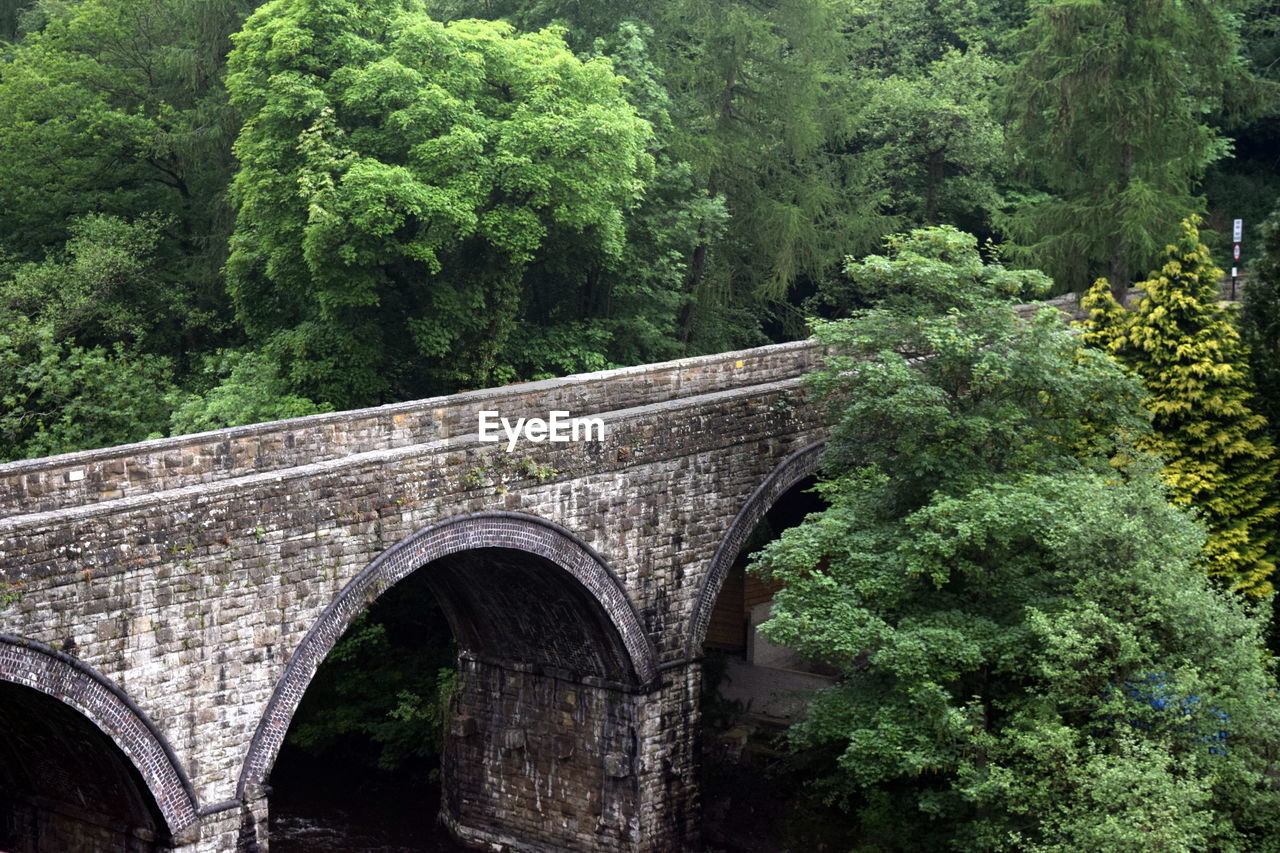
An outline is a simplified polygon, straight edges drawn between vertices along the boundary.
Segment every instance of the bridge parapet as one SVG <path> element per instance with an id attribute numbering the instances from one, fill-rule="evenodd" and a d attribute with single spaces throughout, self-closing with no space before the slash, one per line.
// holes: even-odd
<path id="1" fill-rule="evenodd" d="M 0 517 L 0 584 L 25 584 L 43 579 L 72 580 L 82 574 L 103 578 L 162 564 L 176 556 L 244 568 L 230 556 L 232 540 L 239 538 L 253 552 L 273 544 L 278 532 L 295 540 L 280 553 L 280 564 L 288 564 L 311 534 L 301 534 L 320 518 L 382 525 L 423 505 L 442 500 L 475 502 L 479 511 L 497 496 L 509 510 L 522 508 L 506 490 L 537 486 L 552 488 L 597 477 L 610 481 L 636 465 L 681 465 L 695 447 L 704 452 L 793 432 L 796 424 L 810 427 L 818 421 L 801 388 L 801 377 L 794 377 L 599 413 L 606 426 L 605 441 L 592 441 L 584 448 L 572 443 L 526 445 L 511 455 L 497 445 L 479 443 L 474 430 L 454 437 L 330 458 L 282 469 L 253 472 L 162 490 L 144 490 L 118 499 L 83 503 Z M 128 605 L 114 595 L 94 605 L 110 610 Z M 24 599 L 12 606 L 20 611 L 41 605 Z"/>
<path id="2" fill-rule="evenodd" d="M 97 503 L 265 472 L 281 470 L 352 455 L 425 443 L 474 433 L 479 411 L 494 410 L 508 417 L 544 417 L 550 409 L 567 410 L 577 417 L 798 377 L 815 365 L 819 347 L 811 340 L 505 386 L 360 410 L 339 412 L 153 440 L 115 447 L 0 464 L 0 518 Z"/>

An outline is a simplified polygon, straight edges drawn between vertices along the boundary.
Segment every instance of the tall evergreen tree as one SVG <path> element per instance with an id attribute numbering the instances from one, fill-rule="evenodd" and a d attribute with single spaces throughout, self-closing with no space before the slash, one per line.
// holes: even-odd
<path id="1" fill-rule="evenodd" d="M 672 149 L 693 165 L 707 197 L 723 196 L 731 218 L 722 239 L 709 232 L 690 258 L 689 298 L 681 314 L 680 336 L 688 340 L 725 341 L 719 308 L 749 305 L 755 317 L 786 300 L 797 281 L 817 279 L 835 267 L 843 251 L 854 245 L 869 250 L 886 230 L 878 201 L 869 197 L 862 174 L 837 151 L 846 100 L 836 78 L 846 67 L 836 5 L 824 0 L 767 0 L 763 2 L 680 0 L 655 9 L 656 28 L 666 36 L 663 62 L 679 122 Z"/>
<path id="2" fill-rule="evenodd" d="M 1228 144 L 1208 121 L 1209 114 L 1276 97 L 1252 78 L 1241 55 L 1236 19 L 1222 0 L 1054 0 L 1038 5 L 1022 35 L 1024 53 L 1008 87 L 1011 138 L 1021 158 L 1020 165 L 1037 189 L 1001 221 L 1021 249 L 1021 258 L 1033 261 L 1059 281 L 1079 290 L 1093 276 L 1106 274 L 1120 302 L 1134 272 L 1151 266 L 1173 234 L 1169 224 L 1201 209 L 1204 202 L 1194 194 L 1207 165 L 1228 153 Z"/>
<path id="3" fill-rule="evenodd" d="M 1250 278 L 1243 295 L 1243 308 L 1241 316 L 1241 335 L 1250 352 L 1250 362 L 1257 391 L 1256 409 L 1266 417 L 1274 440 L 1280 442 L 1280 210 L 1276 210 L 1264 223 L 1261 230 L 1263 256 L 1249 268 Z"/>
<path id="4" fill-rule="evenodd" d="M 1139 286 L 1147 293 L 1128 316 L 1119 311 L 1104 279 L 1097 282 L 1082 303 L 1091 310 L 1092 334 L 1108 342 L 1106 347 L 1141 377 L 1150 395 L 1146 404 L 1153 416 L 1154 433 L 1139 444 L 1165 459 L 1164 475 L 1171 488 L 1175 502 L 1199 509 L 1210 532 L 1203 556 L 1209 573 L 1254 596 L 1271 594 L 1275 567 L 1273 522 L 1280 510 L 1272 489 L 1280 470 L 1263 417 L 1252 410 L 1253 390 L 1241 338 L 1225 309 L 1218 305 L 1218 284 L 1222 272 L 1211 263 L 1207 248 L 1200 242 L 1196 219 L 1183 221 L 1181 238 L 1167 249 L 1166 264 Z"/>

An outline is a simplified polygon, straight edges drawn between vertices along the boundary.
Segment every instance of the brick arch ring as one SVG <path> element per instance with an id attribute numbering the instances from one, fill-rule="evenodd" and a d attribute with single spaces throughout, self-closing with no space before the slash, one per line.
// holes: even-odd
<path id="1" fill-rule="evenodd" d="M 620 636 L 637 687 L 644 688 L 654 683 L 658 675 L 655 649 L 624 586 L 606 562 L 591 547 L 563 527 L 536 516 L 516 512 L 489 511 L 455 517 L 415 532 L 381 554 L 345 586 L 308 632 L 292 656 L 269 701 L 252 740 L 240 776 L 236 795 L 241 801 L 258 796 L 274 762 L 289 725 L 305 691 L 321 662 L 354 620 L 377 597 L 410 574 L 433 561 L 460 552 L 483 548 L 503 548 L 522 551 L 547 559 L 579 582 L 600 606 Z"/>
<path id="2" fill-rule="evenodd" d="M 48 695 L 79 712 L 115 743 L 134 766 L 155 802 L 173 840 L 186 841 L 199 816 L 196 794 L 172 748 L 157 727 L 120 687 L 80 660 L 36 641 L 0 632 L 0 680 L 24 686 Z"/>
<path id="3" fill-rule="evenodd" d="M 818 470 L 825 440 L 819 440 L 798 450 L 779 463 L 751 495 L 732 521 L 725 536 L 713 556 L 708 569 L 701 581 L 692 619 L 686 635 L 685 659 L 691 661 L 698 657 L 709 627 L 713 608 L 731 567 L 754 528 L 779 498 L 798 483 Z"/>

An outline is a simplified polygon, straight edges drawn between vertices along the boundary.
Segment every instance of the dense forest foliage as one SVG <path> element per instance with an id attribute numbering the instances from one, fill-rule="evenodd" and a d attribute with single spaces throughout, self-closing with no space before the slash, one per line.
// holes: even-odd
<path id="1" fill-rule="evenodd" d="M 1246 219 L 1245 260 L 1258 257 L 1257 231 L 1280 187 L 1280 23 L 1273 0 L 1162 0 L 1154 3 L 1011 0 L 817 0 L 614 2 L 403 0 L 345 3 L 311 0 L 7 0 L 0 17 L 0 458 L 17 458 L 763 343 L 807 334 L 805 319 L 866 306 L 852 299 L 845 267 L 909 228 L 948 222 L 992 244 L 1010 261 L 1049 272 L 1056 292 L 1082 291 L 1103 274 L 1117 291 L 1153 270 L 1186 215 L 1204 216 L 1203 238 L 1224 266 L 1231 218 Z"/>
<path id="2" fill-rule="evenodd" d="M 839 810 L 865 850 L 1280 850 L 1280 706 L 1273 667 L 1276 550 L 1280 537 L 1280 4 L 1272 0 L 43 0 L 0 0 L 0 461 L 818 335 L 835 354 L 811 381 L 834 424 L 820 489 L 829 506 L 766 547 L 754 570 L 783 583 L 767 632 L 842 672 L 788 739 L 812 796 Z M 437 748 L 451 652 L 440 636 L 387 663 L 382 652 L 399 640 L 386 607 L 362 621 L 338 648 L 293 736 L 309 749 L 372 742 L 382 765 L 423 758 Z M 1090 322 L 1071 332 L 1053 311 L 1020 320 L 1011 303 L 1068 291 L 1084 294 Z M 1242 305 L 1218 304 L 1223 267 L 1249 273 Z M 1231 220 L 1245 220 L 1243 262 L 1231 260 Z"/>

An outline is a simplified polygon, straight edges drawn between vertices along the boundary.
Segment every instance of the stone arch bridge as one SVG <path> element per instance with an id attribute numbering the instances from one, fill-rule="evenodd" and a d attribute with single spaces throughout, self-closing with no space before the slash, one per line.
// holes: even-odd
<path id="1" fill-rule="evenodd" d="M 816 407 L 805 401 L 800 378 L 818 358 L 814 343 L 799 342 L 0 465 L 0 849 L 265 851 L 271 768 L 291 718 L 318 665 L 350 622 L 384 591 L 412 572 L 425 573 L 460 645 L 459 677 L 446 738 L 442 817 L 463 840 L 512 850 L 672 851 L 696 848 L 700 817 L 696 777 L 701 645 L 719 586 L 750 530 L 779 495 L 814 471 L 823 429 Z M 514 450 L 477 440 L 478 413 L 545 418 L 555 409 L 604 420 L 604 440 L 560 443 L 520 441 Z"/>

